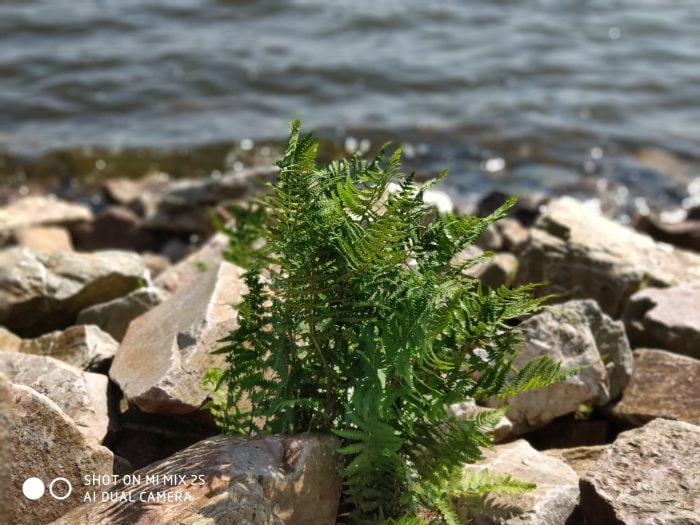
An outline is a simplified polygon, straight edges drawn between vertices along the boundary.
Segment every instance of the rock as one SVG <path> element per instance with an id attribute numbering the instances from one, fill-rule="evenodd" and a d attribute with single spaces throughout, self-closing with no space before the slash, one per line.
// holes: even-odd
<path id="1" fill-rule="evenodd" d="M 665 289 L 655 288 L 647 288 L 636 293 L 630 298 L 623 316 L 631 342 L 635 346 L 659 348 L 687 355 L 696 358 L 700 358 L 700 280 Z"/>
<path id="2" fill-rule="evenodd" d="M 64 413 L 74 421 L 80 431 L 100 442 L 105 438 L 109 426 L 107 390 L 108 386 L 108 379 L 105 375 L 86 372 L 50 357 L 35 356 L 14 352 L 0 352 L 0 373 L 4 374 L 11 382 L 29 387 L 46 396 L 58 405 Z"/>
<path id="3" fill-rule="evenodd" d="M 201 277 L 202 273 L 211 268 L 218 266 L 223 259 L 223 252 L 228 246 L 228 237 L 222 233 L 218 233 L 213 236 L 197 251 L 175 265 L 170 267 L 161 274 L 154 281 L 155 285 L 169 292 L 173 293 L 182 287 Z"/>
<path id="4" fill-rule="evenodd" d="M 35 339 L 29 339 L 22 341 L 19 351 L 28 354 L 52 357 L 81 369 L 92 371 L 105 371 L 117 351 L 118 343 L 108 334 L 102 331 L 97 325 L 79 325 L 70 327 L 63 331 L 55 331 Z"/>
<path id="5" fill-rule="evenodd" d="M 609 447 L 606 443 L 605 445 L 583 446 L 569 448 L 555 449 L 551 449 L 543 451 L 544 454 L 560 459 L 566 463 L 580 476 L 584 475 L 596 463 L 600 457 Z"/>
<path id="6" fill-rule="evenodd" d="M 493 410 L 486 407 L 477 406 L 474 400 L 469 400 L 464 402 L 451 405 L 449 409 L 452 415 L 459 419 L 470 419 L 475 418 L 478 414 Z M 505 439 L 510 433 L 512 429 L 512 424 L 508 418 L 504 415 L 493 429 L 491 433 L 494 442 L 497 443 Z"/>
<path id="7" fill-rule="evenodd" d="M 655 239 L 664 242 L 687 249 L 696 251 L 700 251 L 700 220 L 688 220 L 676 223 L 668 223 L 655 216 L 642 216 L 636 224 L 637 229 L 646 233 Z"/>
<path id="8" fill-rule="evenodd" d="M 460 518 L 466 521 L 471 517 L 473 525 L 563 525 L 575 510 L 578 498 L 578 475 L 562 460 L 536 451 L 523 439 L 508 444 L 495 446 L 484 451 L 485 458 L 472 465 L 465 466 L 465 471 L 481 471 L 486 469 L 492 473 L 508 474 L 519 480 L 535 483 L 537 487 L 531 491 L 516 495 L 491 494 L 478 502 L 464 499 L 457 499 L 456 506 Z"/>
<path id="9" fill-rule="evenodd" d="M 623 432 L 597 462 L 580 480 L 580 509 L 587 525 L 602 524 L 697 524 L 700 519 L 700 427 L 683 422 L 656 419 L 641 428 Z"/>
<path id="10" fill-rule="evenodd" d="M 165 293 L 156 286 L 137 289 L 125 296 L 117 298 L 107 302 L 91 306 L 79 312 L 76 323 L 88 325 L 97 325 L 117 341 L 122 340 L 131 321 L 164 301 L 166 297 Z"/>
<path id="11" fill-rule="evenodd" d="M 500 249 L 510 252 L 517 252 L 527 240 L 529 236 L 529 230 L 523 226 L 520 222 L 514 219 L 507 218 L 494 223 L 502 240 L 502 245 Z"/>
<path id="12" fill-rule="evenodd" d="M 494 256 L 470 270 L 477 277 L 481 280 L 482 284 L 488 288 L 495 289 L 503 285 L 508 286 L 512 285 L 515 279 L 518 268 L 518 261 L 514 254 L 504 253 L 496 253 Z"/>
<path id="13" fill-rule="evenodd" d="M 169 259 L 161 254 L 146 252 L 141 254 L 140 254 L 153 279 L 157 277 L 167 269 L 171 264 Z"/>
<path id="14" fill-rule="evenodd" d="M 37 251 L 48 252 L 68 252 L 73 251 L 73 245 L 69 233 L 65 228 L 56 226 L 45 226 L 41 227 L 30 227 L 20 228 L 14 231 L 13 235 L 15 244 Z"/>
<path id="15" fill-rule="evenodd" d="M 676 419 L 700 425 L 700 360 L 690 358 L 661 350 L 647 349 L 639 349 L 634 352 L 635 368 L 630 382 L 625 389 L 622 399 L 612 407 L 612 414 L 629 425 L 640 426 L 655 418 Z"/>
<path id="16" fill-rule="evenodd" d="M 79 222 L 92 220 L 92 214 L 89 208 L 82 205 L 67 202 L 54 197 L 36 196 L 29 196 L 20 199 L 0 209 L 0 231 L 7 232 L 27 227 L 56 225 L 65 226 Z"/>
<path id="17" fill-rule="evenodd" d="M 513 207 L 509 212 L 509 216 L 515 219 L 521 224 L 525 226 L 531 226 L 540 214 L 542 206 L 547 202 L 548 197 L 544 195 L 531 194 L 519 198 Z M 492 213 L 508 199 L 511 195 L 498 191 L 493 191 L 485 196 L 477 205 L 476 215 L 481 216 L 486 216 Z"/>
<path id="18" fill-rule="evenodd" d="M 22 339 L 4 328 L 0 326 L 0 351 L 12 352 L 19 351 L 22 343 Z"/>
<path id="19" fill-rule="evenodd" d="M 455 206 L 450 196 L 447 192 L 433 189 L 429 189 L 424 194 L 423 201 L 426 205 L 433 206 L 442 214 L 450 213 L 454 212 Z"/>
<path id="20" fill-rule="evenodd" d="M 158 523 L 235 525 L 239 524 L 282 525 L 335 524 L 340 495 L 338 440 L 329 436 L 301 435 L 288 437 L 272 436 L 254 439 L 242 437 L 218 436 L 205 440 L 162 461 L 135 472 L 133 475 L 154 476 L 162 480 L 165 475 L 177 473 L 187 475 L 187 481 L 175 486 L 164 483 L 144 483 L 131 489 L 137 501 L 130 503 L 108 502 L 88 503 L 63 516 L 54 525 L 106 525 L 115 523 L 130 525 Z M 188 495 L 181 501 L 151 503 L 139 501 L 137 493 L 154 494 L 160 491 Z M 189 475 L 202 475 L 204 484 L 193 483 Z M 129 488 L 116 486 L 114 490 L 128 492 Z"/>
<path id="21" fill-rule="evenodd" d="M 47 397 L 26 386 L 10 384 L 6 378 L 0 374 L 0 399 L 4 398 L 6 408 L 0 415 L 7 424 L 3 429 L 8 435 L 8 440 L 2 443 L 11 443 L 12 449 L 8 464 L 9 475 L 2 491 L 9 502 L 8 513 L 2 516 L 14 525 L 33 525 L 54 520 L 82 502 L 87 489 L 94 490 L 100 487 L 86 487 L 83 483 L 85 475 L 111 475 L 113 471 L 113 453 L 79 430 L 74 421 L 63 413 L 59 406 Z M 23 482 L 30 477 L 40 478 L 46 487 L 46 494 L 38 501 L 28 500 L 22 493 Z M 67 479 L 73 490 L 64 501 L 49 496 L 49 485 L 58 477 Z M 56 495 L 63 496 L 67 489 L 65 482 L 57 481 L 53 488 Z"/>
<path id="22" fill-rule="evenodd" d="M 73 238 L 77 249 L 81 251 L 92 251 L 110 249 L 132 250 L 138 252 L 157 249 L 156 240 L 152 233 L 146 230 L 142 219 L 133 211 L 128 208 L 120 206 L 110 206 L 100 212 L 93 222 L 80 224 L 72 228 Z"/>
<path id="23" fill-rule="evenodd" d="M 89 306 L 123 296 L 150 279 L 142 260 L 135 253 L 108 251 L 90 254 L 72 253 L 67 252 L 50 254 L 35 252 L 25 248 L 12 248 L 0 251 L 0 323 L 21 336 L 36 336 L 57 329 L 61 329 L 73 324 L 78 313 Z"/>
<path id="24" fill-rule="evenodd" d="M 545 425 L 559 416 L 576 412 L 582 404 L 603 405 L 610 399 L 611 392 L 621 391 L 631 372 L 631 353 L 624 335 L 624 328 L 620 322 L 613 321 L 602 313 L 594 301 L 571 301 L 562 305 L 555 306 L 524 321 L 521 325 L 525 340 L 515 364 L 518 368 L 531 358 L 546 354 L 561 362 L 563 368 L 585 365 L 585 367 L 563 382 L 544 388 L 519 393 L 508 400 L 508 417 L 514 424 L 514 433 L 522 433 Z M 607 366 L 601 361 L 601 356 L 607 354 L 610 360 Z"/>
<path id="25" fill-rule="evenodd" d="M 578 414 L 571 414 L 557 418 L 545 426 L 523 434 L 521 437 L 526 440 L 535 448 L 539 450 L 544 450 L 556 448 L 570 448 L 602 445 L 610 443 L 616 435 L 615 430 L 610 421 L 598 415 L 596 410 L 589 418 L 583 418 Z"/>
<path id="26" fill-rule="evenodd" d="M 538 289 L 538 294 L 559 293 L 564 298 L 594 298 L 606 313 L 614 317 L 619 317 L 628 298 L 643 286 L 654 286 L 665 287 L 700 278 L 700 255 L 674 248 L 669 245 L 657 243 L 649 237 L 603 217 L 576 200 L 566 197 L 551 202 L 545 214 L 540 217 L 530 232 L 529 238 L 520 251 L 520 264 L 517 282 L 549 282 Z"/>
<path id="27" fill-rule="evenodd" d="M 209 395 L 202 389 L 202 377 L 207 368 L 223 365 L 221 356 L 209 354 L 221 344 L 217 341 L 236 326 L 236 314 L 230 305 L 240 302 L 244 287 L 239 268 L 225 262 L 201 272 L 195 281 L 184 287 L 163 303 L 134 320 L 129 327 L 110 370 L 110 377 L 118 384 L 129 400 L 146 412 L 166 414 L 181 414 L 196 411 Z"/>

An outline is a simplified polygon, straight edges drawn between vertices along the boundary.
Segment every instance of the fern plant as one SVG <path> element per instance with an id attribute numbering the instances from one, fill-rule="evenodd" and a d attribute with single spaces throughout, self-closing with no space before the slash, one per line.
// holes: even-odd
<path id="1" fill-rule="evenodd" d="M 353 157 L 321 167 L 316 164 L 317 145 L 310 135 L 301 136 L 299 121 L 294 121 L 276 182 L 270 184 L 270 192 L 248 208 L 235 208 L 228 259 L 245 268 L 246 295 L 238 308 L 239 326 L 224 339 L 218 353 L 225 355 L 227 366 L 208 375 L 214 395 L 214 414 L 225 431 L 244 434 L 263 433 L 333 432 L 343 440 L 341 452 L 347 459 L 344 471 L 345 498 L 350 505 L 348 519 L 356 523 L 402 517 L 427 506 L 451 522 L 443 494 L 459 465 L 480 459 L 480 448 L 490 445 L 489 433 L 503 412 L 491 411 L 472 419 L 457 419 L 448 412 L 449 405 L 470 398 L 506 397 L 524 389 L 549 385 L 565 376 L 557 363 L 543 356 L 514 371 L 513 364 L 520 335 L 512 326 L 519 318 L 536 310 L 541 302 L 529 295 L 530 286 L 487 290 L 464 272 L 476 259 L 455 263 L 455 256 L 475 241 L 487 226 L 505 215 L 511 201 L 486 218 L 438 214 L 424 203 L 424 192 L 442 176 L 422 186 L 400 169 L 400 149 L 385 158 L 384 149 L 370 162 Z M 527 489 L 504 478 L 506 488 Z M 483 480 L 487 487 L 497 486 L 492 475 Z M 478 491 L 479 484 L 472 478 L 471 488 Z"/>

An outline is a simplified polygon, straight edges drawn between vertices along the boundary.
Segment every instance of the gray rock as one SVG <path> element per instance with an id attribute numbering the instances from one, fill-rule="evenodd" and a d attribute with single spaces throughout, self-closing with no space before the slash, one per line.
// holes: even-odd
<path id="1" fill-rule="evenodd" d="M 273 436 L 255 439 L 227 436 L 214 437 L 196 444 L 162 461 L 134 473 L 144 479 L 150 475 L 161 481 L 165 475 L 176 473 L 203 475 L 204 484 L 188 483 L 170 486 L 165 483 L 145 483 L 135 488 L 134 493 L 142 493 L 146 495 L 163 491 L 176 492 L 187 495 L 182 501 L 151 503 L 137 501 L 128 503 L 110 502 L 87 503 L 55 521 L 54 525 L 106 525 L 116 523 L 123 525 L 143 525 L 157 523 L 239 525 L 330 525 L 335 524 L 340 495 L 339 460 L 336 450 L 340 443 L 333 437 L 307 434 L 298 436 L 280 437 Z M 113 491 L 129 491 L 126 487 L 116 486 Z"/>
<path id="2" fill-rule="evenodd" d="M 105 375 L 86 372 L 50 357 L 35 356 L 14 352 L 0 352 L 0 372 L 15 384 L 27 386 L 46 396 L 58 405 L 64 413 L 74 421 L 80 431 L 99 442 L 105 438 L 109 426 L 107 389 L 109 380 Z"/>
<path id="3" fill-rule="evenodd" d="M 541 427 L 560 416 L 576 412 L 581 404 L 604 405 L 609 401 L 611 392 L 621 391 L 631 372 L 631 352 L 624 336 L 624 328 L 620 322 L 613 321 L 602 313 L 594 301 L 571 301 L 562 305 L 555 306 L 526 320 L 521 326 L 525 340 L 515 364 L 519 367 L 524 365 L 526 361 L 540 355 L 546 354 L 562 362 L 562 368 L 585 366 L 581 370 L 561 383 L 544 388 L 522 392 L 509 399 L 507 416 L 514 424 L 514 433 L 518 434 Z M 600 356 L 606 352 L 610 361 L 606 367 Z"/>
<path id="4" fill-rule="evenodd" d="M 644 427 L 622 433 L 596 463 L 580 480 L 580 508 L 586 524 L 622 524 L 626 525 L 663 524 L 692 525 L 700 522 L 700 427 L 683 422 L 655 419 Z"/>
<path id="5" fill-rule="evenodd" d="M 7 451 L 8 456 L 3 463 L 9 473 L 2 491 L 2 496 L 7 502 L 7 512 L 2 518 L 14 525 L 31 525 L 50 522 L 82 503 L 85 493 L 94 489 L 99 491 L 100 487 L 85 487 L 84 475 L 111 475 L 113 471 L 113 453 L 79 430 L 74 421 L 63 413 L 59 406 L 47 397 L 26 386 L 12 384 L 0 373 L 0 404 L 3 408 L 0 414 L 7 440 L 2 439 L 2 445 L 11 444 L 11 451 Z M 28 500 L 22 493 L 22 484 L 30 477 L 38 477 L 46 486 L 46 494 L 38 501 Z M 50 482 L 59 477 L 67 479 L 73 489 L 69 497 L 63 500 L 53 498 L 48 493 Z M 55 493 L 61 496 L 65 494 L 66 484 L 58 481 L 54 488 Z"/>
<path id="6" fill-rule="evenodd" d="M 71 325 L 80 311 L 94 304 L 101 303 L 125 295 L 149 280 L 147 269 L 138 255 L 128 252 L 108 251 L 89 254 L 64 252 L 50 254 L 32 251 L 25 248 L 12 248 L 0 251 L 0 323 L 21 336 L 36 336 Z"/>
<path id="7" fill-rule="evenodd" d="M 211 355 L 211 351 L 219 347 L 218 341 L 236 326 L 236 314 L 231 305 L 239 302 L 245 286 L 241 278 L 242 270 L 228 263 L 221 263 L 217 266 L 203 271 L 195 281 L 181 289 L 165 302 L 131 322 L 110 370 L 110 376 L 121 388 L 129 400 L 146 412 L 169 414 L 184 414 L 197 410 L 209 395 L 202 389 L 202 375 L 208 368 L 223 365 L 222 356 Z"/>
<path id="8" fill-rule="evenodd" d="M 20 199 L 0 209 L 0 232 L 7 232 L 21 228 L 40 226 L 59 225 L 64 226 L 80 222 L 92 220 L 92 212 L 85 206 L 64 201 L 51 196 L 29 196 Z"/>
<path id="9" fill-rule="evenodd" d="M 648 288 L 635 293 L 630 299 L 623 316 L 631 340 L 634 346 L 639 346 L 663 349 L 687 355 L 696 358 L 700 358 L 700 280 L 665 289 L 655 288 Z"/>
<path id="10" fill-rule="evenodd" d="M 469 499 L 458 498 L 455 503 L 460 518 L 465 520 L 472 519 L 473 525 L 563 525 L 574 511 L 578 500 L 578 475 L 563 460 L 541 453 L 534 449 L 523 439 L 508 444 L 498 445 L 484 451 L 485 458 L 472 465 L 465 466 L 465 470 L 481 471 L 486 469 L 492 473 L 508 474 L 519 480 L 531 482 L 537 485 L 535 489 L 518 495 L 491 494 L 477 502 Z"/>
<path id="11" fill-rule="evenodd" d="M 538 293 L 560 293 L 563 299 L 578 298 L 594 298 L 606 313 L 615 317 L 619 317 L 628 298 L 643 286 L 654 286 L 665 287 L 700 278 L 700 255 L 674 248 L 669 245 L 658 243 L 646 236 L 597 214 L 578 201 L 567 197 L 552 201 L 545 214 L 540 217 L 531 231 L 529 238 L 520 251 L 520 265 L 517 282 L 548 282 L 547 286 L 539 287 Z"/>
<path id="12" fill-rule="evenodd" d="M 227 248 L 229 240 L 225 234 L 218 233 L 213 236 L 196 251 L 175 265 L 168 268 L 159 275 L 154 281 L 155 285 L 171 293 L 175 292 L 180 288 L 198 279 L 202 274 L 211 268 L 217 267 L 223 259 L 223 252 Z"/>
<path id="13" fill-rule="evenodd" d="M 78 324 L 97 325 L 117 341 L 122 340 L 131 321 L 164 301 L 166 297 L 165 293 L 156 286 L 137 289 L 123 297 L 89 307 L 79 313 L 77 319 Z"/>
<path id="14" fill-rule="evenodd" d="M 655 418 L 677 419 L 700 425 L 700 360 L 660 350 L 648 349 L 639 349 L 634 352 L 635 366 L 631 381 L 627 386 L 620 402 L 612 407 L 612 414 L 618 419 L 630 425 L 640 426 Z"/>
<path id="15" fill-rule="evenodd" d="M 95 371 L 105 371 L 117 351 L 118 343 L 108 334 L 95 325 L 79 325 L 70 327 L 63 331 L 55 331 L 35 339 L 27 339 L 22 341 L 18 350 L 24 353 L 42 356 L 49 356 L 84 370 Z"/>

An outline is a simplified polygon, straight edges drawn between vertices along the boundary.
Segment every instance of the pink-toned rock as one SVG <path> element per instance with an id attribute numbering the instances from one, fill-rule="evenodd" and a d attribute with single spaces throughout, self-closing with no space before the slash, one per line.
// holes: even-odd
<path id="1" fill-rule="evenodd" d="M 57 226 L 38 226 L 36 227 L 26 227 L 15 230 L 13 234 L 14 241 L 17 245 L 29 248 L 36 251 L 51 252 L 66 252 L 74 250 L 69 233 L 65 228 Z"/>
<path id="2" fill-rule="evenodd" d="M 0 520 L 11 525 L 35 525 L 50 522 L 81 504 L 88 489 L 100 491 L 100 487 L 85 487 L 84 475 L 111 475 L 113 471 L 114 456 L 109 450 L 81 432 L 72 419 L 65 415 L 58 405 L 45 396 L 26 386 L 11 384 L 4 375 L 0 374 L 0 420 L 2 424 L 0 448 L 4 457 L 0 468 L 6 471 L 1 498 L 5 500 L 5 512 Z M 30 477 L 38 477 L 46 487 L 46 494 L 38 501 L 29 500 L 22 494 L 22 484 Z M 72 491 L 67 498 L 60 500 L 50 496 L 48 491 L 52 480 L 63 477 L 72 485 Z M 53 488 L 56 495 L 66 495 L 67 487 L 64 481 L 58 481 Z"/>
<path id="3" fill-rule="evenodd" d="M 210 238 L 201 248 L 181 261 L 177 264 L 168 268 L 159 275 L 154 281 L 155 285 L 171 293 L 175 292 L 180 288 L 187 285 L 197 279 L 210 268 L 218 266 L 223 259 L 223 252 L 228 245 L 228 237 L 222 233 L 217 233 Z"/>
<path id="4" fill-rule="evenodd" d="M 105 375 L 86 372 L 50 357 L 35 356 L 16 352 L 0 352 L 0 372 L 15 384 L 27 386 L 46 396 L 58 405 L 64 413 L 74 421 L 80 431 L 100 443 L 105 437 L 109 427 L 108 406 L 108 379 Z"/>
<path id="5" fill-rule="evenodd" d="M 612 407 L 613 415 L 631 425 L 640 426 L 655 418 L 676 419 L 700 425 L 700 360 L 661 350 L 647 349 L 639 349 L 634 352 L 634 370 L 631 380 L 625 389 L 621 401 Z"/>
<path id="6" fill-rule="evenodd" d="M 700 359 L 700 280 L 669 288 L 646 288 L 636 293 L 630 298 L 623 316 L 630 339 L 634 346 L 664 349 Z"/>
<path id="7" fill-rule="evenodd" d="M 222 357 L 210 354 L 221 344 L 217 342 L 236 326 L 236 313 L 231 305 L 239 302 L 244 291 L 244 284 L 241 278 L 242 269 L 224 262 L 200 272 L 197 279 L 185 286 L 163 303 L 131 322 L 110 370 L 110 376 L 121 388 L 127 398 L 145 412 L 169 414 L 183 414 L 196 411 L 209 395 L 202 387 L 202 375 L 210 367 L 223 365 Z"/>
<path id="8" fill-rule="evenodd" d="M 287 437 L 272 436 L 254 439 L 241 437 L 219 436 L 202 441 L 166 459 L 133 473 L 145 480 L 148 475 L 158 482 L 146 482 L 134 487 L 116 486 L 111 493 L 132 493 L 133 502 L 107 502 L 87 503 L 55 521 L 53 525 L 145 525 L 149 524 L 288 525 L 335 525 L 340 495 L 338 440 L 332 437 L 307 434 Z M 172 495 L 171 501 L 147 502 L 149 495 L 159 493 Z M 165 475 L 181 474 L 186 478 L 172 485 L 164 481 Z"/>
<path id="9" fill-rule="evenodd" d="M 700 520 L 700 427 L 685 422 L 656 419 L 643 427 L 622 433 L 580 480 L 580 508 L 586 525 L 610 524 L 621 525 L 662 524 L 696 524 Z"/>

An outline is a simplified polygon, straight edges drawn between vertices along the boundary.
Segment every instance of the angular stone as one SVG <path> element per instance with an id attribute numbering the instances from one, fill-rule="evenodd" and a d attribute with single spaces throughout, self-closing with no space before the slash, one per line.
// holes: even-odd
<path id="1" fill-rule="evenodd" d="M 158 306 L 134 320 L 129 327 L 110 370 L 110 376 L 121 388 L 129 400 L 146 412 L 169 414 L 183 414 L 197 410 L 209 395 L 202 388 L 202 377 L 207 368 L 223 365 L 222 357 L 210 352 L 219 347 L 218 341 L 236 326 L 236 314 L 231 305 L 240 302 L 244 287 L 239 268 L 224 262 L 199 274 L 198 278 Z"/>
<path id="2" fill-rule="evenodd" d="M 580 476 L 584 475 L 597 462 L 600 457 L 610 446 L 606 445 L 583 446 L 569 448 L 551 449 L 543 451 L 544 454 L 560 459 L 566 463 Z"/>
<path id="3" fill-rule="evenodd" d="M 514 254 L 505 253 L 498 253 L 485 262 L 470 270 L 475 276 L 479 278 L 483 285 L 489 288 L 495 289 L 503 285 L 508 286 L 512 285 L 515 279 L 518 268 L 518 261 Z"/>
<path id="4" fill-rule="evenodd" d="M 669 245 L 655 242 L 649 237 L 603 217 L 576 200 L 566 197 L 551 202 L 545 214 L 539 218 L 520 252 L 520 265 L 517 281 L 521 283 L 530 282 L 548 282 L 545 286 L 538 288 L 538 293 L 559 293 L 564 299 L 577 298 L 594 298 L 606 313 L 615 317 L 619 317 L 628 298 L 643 286 L 654 286 L 665 287 L 700 278 L 700 255 L 674 248 Z"/>
<path id="5" fill-rule="evenodd" d="M 152 233 L 144 229 L 143 220 L 133 211 L 128 208 L 120 206 L 110 206 L 100 212 L 92 222 L 80 224 L 72 228 L 73 238 L 77 249 L 81 251 L 92 251 L 110 249 L 132 250 L 138 252 L 156 249 L 156 240 Z"/>
<path id="6" fill-rule="evenodd" d="M 696 358 L 700 358 L 700 280 L 664 289 L 656 288 L 648 288 L 635 293 L 630 299 L 623 316 L 631 342 L 635 346 L 659 348 L 690 356 Z"/>
<path id="7" fill-rule="evenodd" d="M 56 329 L 61 329 L 73 324 L 78 313 L 89 306 L 123 296 L 150 279 L 142 260 L 135 254 L 127 252 L 108 251 L 89 254 L 64 252 L 51 254 L 40 253 L 24 248 L 12 248 L 0 251 L 0 323 L 22 336 L 37 336 Z"/>
<path id="8" fill-rule="evenodd" d="M 635 426 L 640 426 L 655 418 L 676 419 L 700 425 L 700 360 L 690 358 L 661 350 L 647 349 L 638 349 L 634 351 L 635 361 L 635 368 L 630 382 L 627 386 L 620 402 L 612 407 L 612 412 L 615 417 Z"/>
<path id="9" fill-rule="evenodd" d="M 657 523 L 662 524 L 697 524 L 700 517 L 700 427 L 683 422 L 656 419 L 643 427 L 621 433 L 613 444 L 601 456 L 594 466 L 580 479 L 580 508 L 586 524 L 615 524 L 632 525 Z"/>
<path id="10" fill-rule="evenodd" d="M 525 440 L 518 440 L 508 444 L 498 445 L 484 451 L 485 458 L 472 465 L 465 466 L 465 470 L 480 471 L 487 469 L 491 473 L 508 474 L 519 480 L 535 483 L 537 487 L 530 491 L 516 495 L 491 494 L 478 502 L 457 498 L 456 507 L 460 518 L 466 521 L 471 518 L 474 525 L 563 525 L 574 511 L 578 500 L 578 474 L 562 460 L 536 451 Z"/>
<path id="11" fill-rule="evenodd" d="M 13 234 L 14 241 L 17 245 L 31 249 L 35 251 L 48 252 L 68 252 L 73 250 L 72 242 L 69 233 L 65 228 L 56 226 L 45 226 L 43 227 L 28 227 L 15 230 Z"/>
<path id="12" fill-rule="evenodd" d="M 451 414 L 458 419 L 472 419 L 481 413 L 491 411 L 489 408 L 476 405 L 474 399 L 454 404 L 449 407 Z M 513 426 L 509 419 L 504 414 L 500 419 L 491 432 L 493 442 L 497 443 L 505 439 L 509 435 L 512 430 Z"/>
<path id="13" fill-rule="evenodd" d="M 152 277 L 154 279 L 171 266 L 170 260 L 166 256 L 154 253 L 147 252 L 140 254 Z"/>
<path id="14" fill-rule="evenodd" d="M 221 233 L 217 233 L 210 238 L 201 248 L 175 265 L 170 267 L 161 273 L 154 281 L 155 285 L 171 293 L 175 292 L 180 288 L 187 285 L 197 279 L 210 268 L 218 266 L 223 259 L 223 252 L 227 248 L 229 240 L 225 234 Z"/>
<path id="15" fill-rule="evenodd" d="M 156 286 L 137 289 L 123 297 L 89 307 L 79 313 L 77 319 L 77 323 L 88 325 L 97 325 L 117 341 L 122 340 L 131 321 L 164 301 L 166 297 L 165 293 Z"/>
<path id="16" fill-rule="evenodd" d="M 26 227 L 56 225 L 68 225 L 79 222 L 92 220 L 92 213 L 89 208 L 82 205 L 68 202 L 53 197 L 39 196 L 29 196 L 20 199 L 0 209 L 0 231 L 8 231 Z"/>
<path id="17" fill-rule="evenodd" d="M 73 420 L 64 414 L 58 405 L 45 396 L 26 386 L 12 384 L 0 373 L 0 403 L 3 409 L 0 413 L 3 423 L 3 430 L 7 435 L 7 440 L 3 439 L 2 445 L 11 444 L 11 449 L 8 453 L 7 463 L 3 462 L 9 472 L 2 493 L 9 503 L 7 512 L 2 518 L 14 525 L 33 525 L 50 522 L 82 503 L 86 492 L 99 491 L 100 487 L 87 487 L 83 484 L 85 475 L 111 475 L 113 471 L 113 454 L 80 431 Z M 22 485 L 28 477 L 37 477 L 43 481 L 46 487 L 46 494 L 38 501 L 28 500 L 22 493 Z M 73 488 L 71 494 L 64 501 L 49 496 L 49 484 L 58 477 L 67 479 Z M 54 492 L 61 497 L 65 494 L 67 488 L 64 482 L 60 481 L 54 485 Z"/>
<path id="18" fill-rule="evenodd" d="M 331 525 L 335 523 L 340 496 L 338 442 L 334 437 L 306 434 L 297 436 L 283 437 L 272 436 L 254 439 L 228 436 L 213 437 L 196 444 L 166 459 L 134 473 L 144 479 L 150 475 L 161 481 L 165 475 L 177 473 L 187 475 L 187 481 L 173 487 L 164 483 L 145 483 L 131 488 L 135 501 L 130 503 L 108 502 L 87 503 L 55 521 L 55 525 L 142 525 L 158 523 L 234 525 L 238 524 L 273 525 Z M 163 491 L 183 494 L 182 501 L 151 503 L 139 501 L 138 493 L 153 494 Z M 111 490 L 128 492 L 129 488 L 118 486 Z M 191 476 L 201 475 L 203 483 L 196 479 Z"/>
<path id="19" fill-rule="evenodd" d="M 11 332 L 0 326 L 0 351 L 5 351 L 10 352 L 19 351 L 22 343 L 22 339 Z"/>
<path id="20" fill-rule="evenodd" d="M 117 351 L 118 343 L 108 334 L 102 331 L 97 325 L 79 325 L 70 327 L 63 331 L 55 331 L 35 339 L 27 339 L 21 342 L 19 351 L 28 354 L 52 357 L 84 370 L 95 371 L 105 371 Z"/>
<path id="21" fill-rule="evenodd" d="M 647 216 L 641 218 L 636 227 L 640 230 L 648 234 L 655 239 L 687 249 L 695 251 L 700 251 L 700 220 L 688 220 L 677 223 L 669 223 L 663 222 L 660 218 L 653 216 Z"/>
<path id="22" fill-rule="evenodd" d="M 624 328 L 620 322 L 613 321 L 602 313 L 594 301 L 571 301 L 561 305 L 557 305 L 524 321 L 521 325 L 525 340 L 515 364 L 518 368 L 531 358 L 544 354 L 562 362 L 563 368 L 585 365 L 581 370 L 563 382 L 548 387 L 522 392 L 509 399 L 507 416 L 513 423 L 516 435 L 543 426 L 558 417 L 576 412 L 581 404 L 603 405 L 609 401 L 611 391 L 616 392 L 622 389 L 631 372 L 631 353 L 624 335 Z M 608 367 L 601 361 L 601 356 L 607 355 Z"/>
<path id="23" fill-rule="evenodd" d="M 46 396 L 58 405 L 64 413 L 74 421 L 80 431 L 99 442 L 103 440 L 107 433 L 109 424 L 107 391 L 109 379 L 104 375 L 85 372 L 75 367 L 49 357 L 34 356 L 15 352 L 0 352 L 0 373 L 4 374 L 12 383 L 29 387 Z"/>

